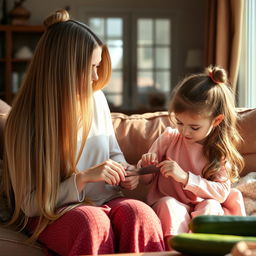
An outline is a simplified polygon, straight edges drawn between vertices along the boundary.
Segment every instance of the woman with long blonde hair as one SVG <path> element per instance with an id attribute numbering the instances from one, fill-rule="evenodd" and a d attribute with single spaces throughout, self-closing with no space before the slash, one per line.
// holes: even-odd
<path id="1" fill-rule="evenodd" d="M 5 146 L 3 187 L 5 194 L 9 200 L 9 205 L 12 210 L 12 217 L 8 224 L 18 223 L 21 229 L 25 229 L 31 236 L 30 241 L 37 239 L 53 251 L 61 255 L 99 254 L 119 252 L 162 251 L 164 247 L 161 228 L 158 218 L 148 206 L 140 201 L 124 198 L 118 185 L 131 189 L 136 187 L 138 180 L 135 176 L 126 178 L 127 164 L 116 140 L 106 99 L 101 90 L 109 80 L 111 72 L 111 62 L 107 48 L 97 36 L 85 24 L 70 19 L 67 11 L 59 10 L 47 18 L 44 23 L 46 29 L 37 46 L 22 86 L 13 105 L 5 126 Z"/>

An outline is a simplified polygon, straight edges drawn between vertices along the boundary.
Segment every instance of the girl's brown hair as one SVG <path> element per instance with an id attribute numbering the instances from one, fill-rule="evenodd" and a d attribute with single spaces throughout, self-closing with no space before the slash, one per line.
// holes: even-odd
<path id="1" fill-rule="evenodd" d="M 5 130 L 5 146 L 3 188 L 13 212 L 9 225 L 21 219 L 22 229 L 26 224 L 28 220 L 26 210 L 32 202 L 38 204 L 39 214 L 39 222 L 31 240 L 36 239 L 49 222 L 54 221 L 74 206 L 67 207 L 57 214 L 55 208 L 61 184 L 64 180 L 76 173 L 76 166 L 79 159 L 91 126 L 93 112 L 92 95 L 93 91 L 101 89 L 109 80 L 111 73 L 111 63 L 107 48 L 97 36 L 84 24 L 70 19 L 67 11 L 59 10 L 45 20 L 44 24 L 46 29 L 35 50 L 33 58 L 29 66 L 23 83 L 20 89 L 6 123 Z M 92 83 L 91 76 L 91 61 L 93 50 L 98 47 L 102 47 L 102 60 L 98 70 L 99 80 Z M 77 152 L 77 137 L 79 128 L 83 131 L 82 143 L 79 152 Z"/>
<path id="2" fill-rule="evenodd" d="M 224 115 L 224 119 L 218 126 L 214 127 L 212 131 L 205 140 L 203 146 L 203 152 L 210 163 L 203 169 L 203 176 L 207 179 L 212 180 L 217 177 L 220 170 L 220 166 L 224 159 L 231 164 L 231 168 L 227 168 L 228 175 L 231 181 L 235 181 L 237 178 L 244 165 L 243 159 L 237 149 L 237 146 L 241 139 L 236 126 L 237 114 L 235 108 L 235 102 L 234 95 L 229 84 L 225 70 L 219 67 L 215 67 L 209 66 L 204 73 L 193 75 L 190 76 L 181 81 L 173 91 L 169 107 L 169 112 L 180 113 L 185 112 L 189 112 L 201 115 L 213 119 L 222 113 Z"/>

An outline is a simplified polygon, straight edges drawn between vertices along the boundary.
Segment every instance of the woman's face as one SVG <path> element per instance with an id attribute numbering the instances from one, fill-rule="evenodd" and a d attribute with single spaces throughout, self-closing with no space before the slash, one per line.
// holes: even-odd
<path id="1" fill-rule="evenodd" d="M 98 76 L 98 68 L 100 65 L 102 53 L 102 48 L 98 46 L 98 47 L 94 49 L 92 56 L 92 78 L 91 76 L 92 82 L 94 81 L 97 81 L 99 77 Z"/>

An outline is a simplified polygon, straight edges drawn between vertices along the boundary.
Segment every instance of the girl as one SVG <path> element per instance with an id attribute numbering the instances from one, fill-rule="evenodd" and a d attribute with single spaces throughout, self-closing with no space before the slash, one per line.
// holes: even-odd
<path id="1" fill-rule="evenodd" d="M 143 167 L 153 163 L 160 168 L 160 173 L 141 176 L 141 182 L 148 184 L 152 183 L 146 200 L 153 208 L 161 220 L 165 239 L 180 233 L 189 231 L 188 224 L 193 217 L 206 214 L 219 215 L 246 215 L 241 194 L 238 190 L 231 189 L 231 182 L 235 181 L 243 167 L 243 160 L 236 147 L 240 139 L 236 126 L 236 115 L 233 95 L 228 84 L 226 72 L 218 67 L 209 67 L 204 74 L 192 75 L 182 81 L 176 88 L 172 95 L 168 112 L 174 113 L 177 129 L 167 128 L 163 133 L 153 144 L 148 153 L 143 155 L 138 165 Z"/>
<path id="2" fill-rule="evenodd" d="M 13 213 L 9 225 L 18 221 L 32 235 L 31 240 L 37 239 L 59 255 L 103 254 L 118 252 L 163 251 L 164 247 L 160 222 L 152 209 L 142 202 L 124 198 L 117 185 L 132 189 L 136 187 L 138 179 L 130 177 L 125 179 L 126 173 L 124 166 L 128 166 L 117 143 L 112 124 L 110 112 L 105 97 L 101 90 L 110 78 L 111 70 L 110 56 L 106 47 L 98 37 L 85 25 L 77 21 L 70 19 L 67 11 L 61 10 L 48 17 L 45 21 L 46 30 L 39 42 L 27 72 L 26 77 L 10 113 L 5 127 L 5 166 L 3 187 Z"/>

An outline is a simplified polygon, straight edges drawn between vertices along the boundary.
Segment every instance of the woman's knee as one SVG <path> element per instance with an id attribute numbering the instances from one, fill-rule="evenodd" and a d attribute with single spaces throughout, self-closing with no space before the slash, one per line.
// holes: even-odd
<path id="1" fill-rule="evenodd" d="M 65 255 L 96 254 L 97 252 L 108 253 L 112 253 L 114 246 L 114 238 L 109 219 L 107 215 L 101 207 L 85 206 L 79 206 L 69 211 L 51 224 L 40 234 L 39 240 L 49 248 L 61 255 Z"/>
<path id="2" fill-rule="evenodd" d="M 88 206 L 80 206 L 73 209 L 65 214 L 65 220 L 66 226 L 69 222 L 71 226 L 72 224 L 72 229 L 76 229 L 78 232 L 82 230 L 89 233 L 101 231 L 100 232 L 108 231 L 111 227 L 110 221 L 107 215 L 100 207 Z"/>
<path id="3" fill-rule="evenodd" d="M 124 215 L 130 215 L 131 217 L 142 216 L 147 216 L 148 214 L 152 214 L 153 211 L 150 206 L 141 201 L 133 199 L 124 199 L 126 200 L 122 200 L 119 204 L 119 207 L 116 208 L 116 210 L 119 214 Z"/>
<path id="4" fill-rule="evenodd" d="M 117 237 L 116 237 L 119 242 L 119 251 L 122 252 L 155 251 L 162 251 L 164 247 L 162 230 L 160 221 L 159 219 L 151 207 L 139 200 L 123 198 L 124 199 L 115 199 L 108 203 L 111 209 L 110 216 L 112 224 L 113 229 Z"/>
<path id="5" fill-rule="evenodd" d="M 152 208 L 143 202 L 138 200 L 132 199 L 124 199 L 118 203 L 118 207 L 113 207 L 111 211 L 111 216 L 112 216 L 116 219 L 118 219 L 118 222 L 121 222 L 128 225 L 137 222 L 145 223 L 149 221 L 149 222 L 153 222 L 156 224 L 160 224 L 160 221 Z"/>

